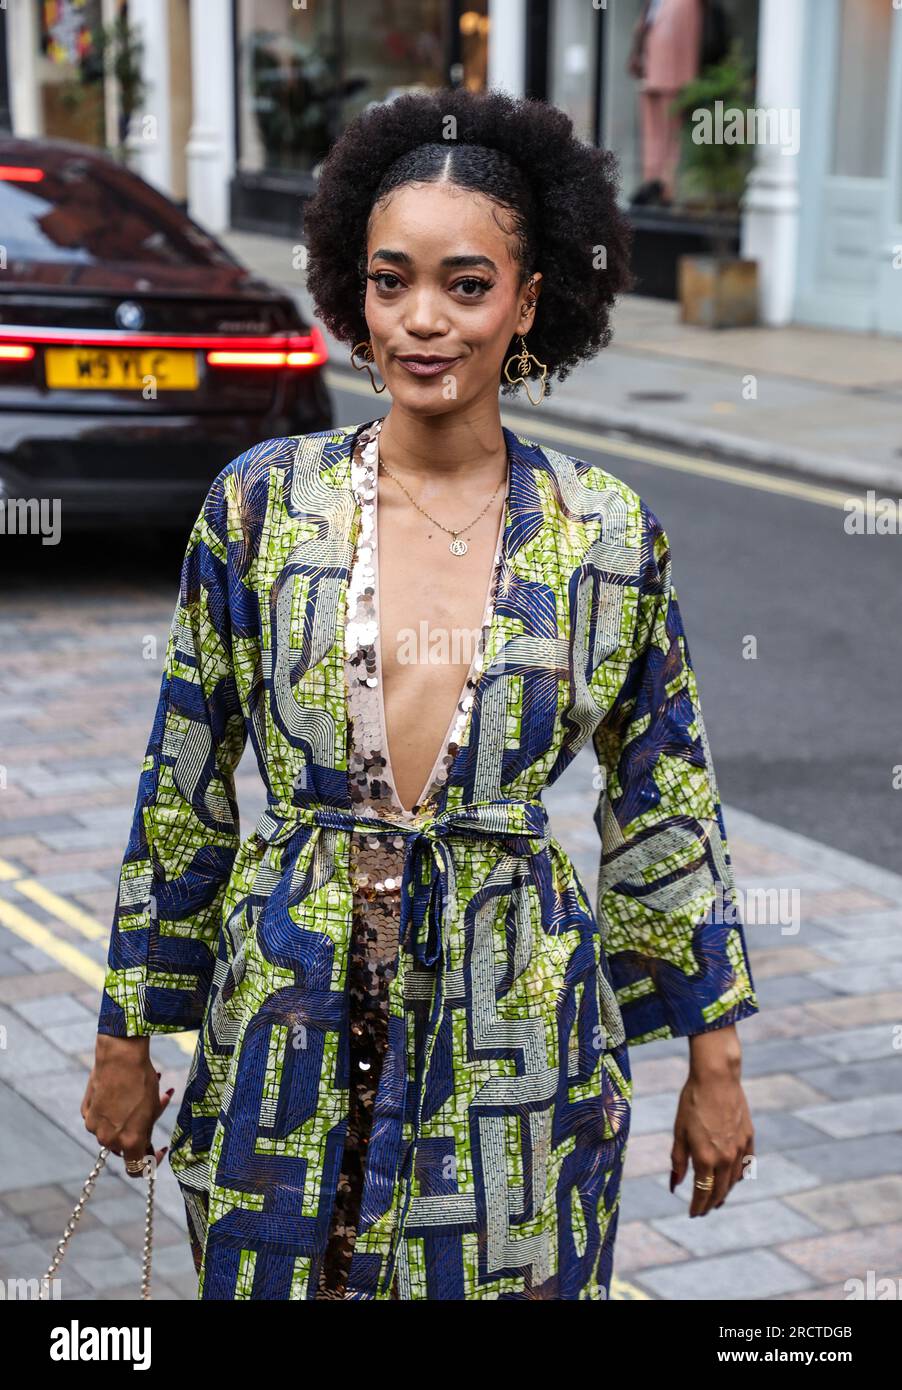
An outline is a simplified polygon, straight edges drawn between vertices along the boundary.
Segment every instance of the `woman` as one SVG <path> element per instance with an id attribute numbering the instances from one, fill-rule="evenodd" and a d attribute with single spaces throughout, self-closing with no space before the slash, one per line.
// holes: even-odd
<path id="1" fill-rule="evenodd" d="M 722 1203 L 753 1146 L 734 1023 L 757 1010 L 710 757 L 660 522 L 631 489 L 601 468 L 536 445 L 500 425 L 498 389 L 540 391 L 610 340 L 609 307 L 628 281 L 628 228 L 617 207 L 613 156 L 576 141 L 567 117 L 545 105 L 457 90 L 405 97 L 362 114 L 330 152 L 306 218 L 311 288 L 324 321 L 391 390 L 391 410 L 366 426 L 267 440 L 235 458 L 214 481 L 188 544 L 158 707 L 125 856 L 98 1031 L 97 1060 L 83 1107 L 89 1130 L 137 1167 L 162 1104 L 147 1049 L 150 1034 L 201 1029 L 169 1159 L 183 1190 L 202 1299 L 600 1299 L 608 1296 L 632 1091 L 627 1044 L 689 1035 L 692 1065 L 677 1117 L 673 1156 L 678 1180 L 693 1162 L 696 1215 Z M 591 737 L 603 782 L 595 818 L 603 840 L 597 916 L 563 849 L 549 834 L 541 795 Z M 233 773 L 249 735 L 270 803 L 252 835 L 240 839 Z"/>

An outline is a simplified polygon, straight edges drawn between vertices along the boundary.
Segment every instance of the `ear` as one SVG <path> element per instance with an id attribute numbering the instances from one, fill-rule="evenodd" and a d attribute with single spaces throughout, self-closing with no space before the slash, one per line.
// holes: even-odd
<path id="1" fill-rule="evenodd" d="M 533 325 L 537 300 L 541 291 L 542 273 L 537 271 L 529 276 L 520 291 L 520 300 L 518 317 L 513 333 L 525 335 Z"/>

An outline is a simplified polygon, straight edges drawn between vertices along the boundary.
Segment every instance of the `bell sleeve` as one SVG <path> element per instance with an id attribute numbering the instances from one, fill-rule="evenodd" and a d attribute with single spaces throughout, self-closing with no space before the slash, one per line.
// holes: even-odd
<path id="1" fill-rule="evenodd" d="M 696 1034 L 725 1026 L 758 1012 L 714 769 L 702 715 L 696 679 L 672 581 L 669 540 L 659 520 L 643 503 L 640 576 L 634 606 L 623 606 L 636 620 L 625 649 L 623 685 L 592 734 L 601 786 L 594 817 L 601 839 L 597 910 L 601 938 L 629 1044 Z"/>
<path id="2" fill-rule="evenodd" d="M 229 513 L 237 484 L 232 462 L 214 479 L 192 529 L 182 563 L 179 592 L 168 635 L 161 686 L 138 785 L 129 838 L 121 867 L 97 1032 L 125 1037 L 199 1029 L 212 980 L 225 891 L 239 842 L 239 816 L 233 775 L 246 744 L 247 732 L 236 682 L 229 598 Z"/>

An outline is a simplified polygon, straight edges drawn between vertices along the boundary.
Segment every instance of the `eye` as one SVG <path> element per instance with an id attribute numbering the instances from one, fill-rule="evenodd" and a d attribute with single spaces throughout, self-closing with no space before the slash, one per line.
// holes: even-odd
<path id="1" fill-rule="evenodd" d="M 383 271 L 373 273 L 367 272 L 367 278 L 373 281 L 379 290 L 390 292 L 397 288 L 402 283 L 397 275 L 392 272 Z M 393 283 L 385 283 L 389 281 Z"/>
<path id="2" fill-rule="evenodd" d="M 492 288 L 493 282 L 474 276 L 469 276 L 459 280 L 453 285 L 453 289 L 463 291 L 464 297 L 475 298 L 481 297 Z"/>

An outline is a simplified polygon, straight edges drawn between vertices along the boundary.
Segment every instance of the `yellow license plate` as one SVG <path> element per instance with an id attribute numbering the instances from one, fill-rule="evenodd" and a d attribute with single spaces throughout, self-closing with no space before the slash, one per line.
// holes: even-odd
<path id="1" fill-rule="evenodd" d="M 45 349 L 45 376 L 48 387 L 67 389 L 140 390 L 154 383 L 157 390 L 194 390 L 198 384 L 196 353 L 188 350 L 98 348 L 76 347 L 71 348 L 49 347 Z"/>

